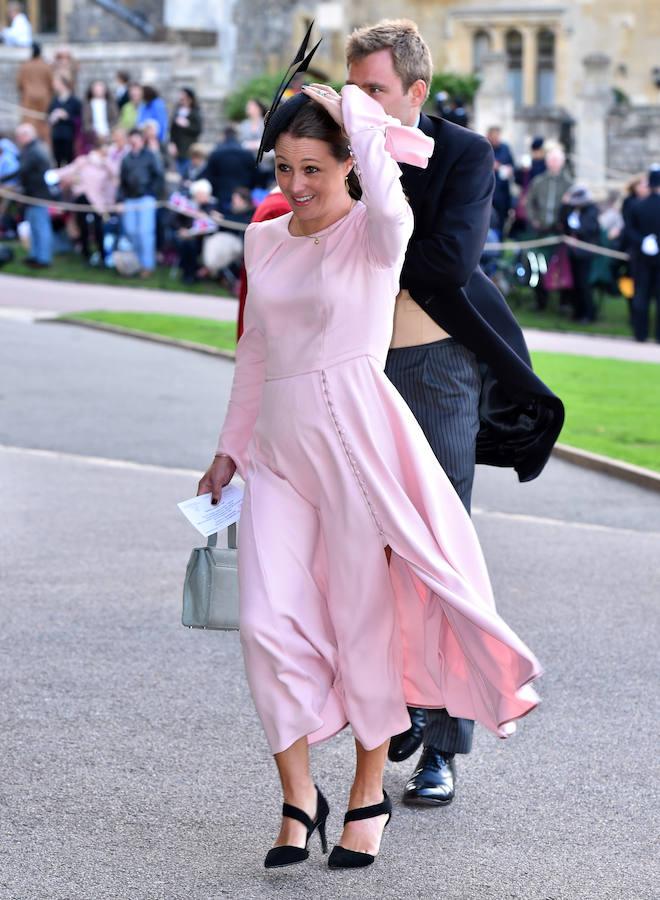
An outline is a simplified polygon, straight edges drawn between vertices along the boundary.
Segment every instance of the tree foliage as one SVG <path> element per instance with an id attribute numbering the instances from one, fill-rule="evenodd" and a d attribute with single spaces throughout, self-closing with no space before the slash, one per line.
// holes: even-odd
<path id="1" fill-rule="evenodd" d="M 267 109 L 285 73 L 281 72 L 276 74 L 262 74 L 251 79 L 243 84 L 227 96 L 225 103 L 225 116 L 232 121 L 239 121 L 245 118 L 245 107 L 248 100 L 253 99 L 259 100 Z M 329 82 L 337 90 L 341 90 L 342 82 Z"/>
<path id="2" fill-rule="evenodd" d="M 480 83 L 479 75 L 471 74 L 466 75 L 449 72 L 438 72 L 433 75 L 430 92 L 430 101 L 432 102 L 436 94 L 441 91 L 446 92 L 450 97 L 459 98 L 466 104 L 472 103 Z"/>
<path id="3" fill-rule="evenodd" d="M 225 102 L 225 116 L 232 121 L 241 121 L 245 116 L 245 106 L 248 99 L 253 98 L 258 100 L 268 108 L 283 76 L 282 72 L 275 74 L 261 74 L 249 80 L 228 95 Z M 479 84 L 479 77 L 472 74 L 464 75 L 448 72 L 441 72 L 434 75 L 431 83 L 430 102 L 432 103 L 436 93 L 440 91 L 445 91 L 452 97 L 459 97 L 463 102 L 468 104 L 472 103 Z M 338 90 L 342 87 L 342 82 L 331 82 L 332 86 Z"/>

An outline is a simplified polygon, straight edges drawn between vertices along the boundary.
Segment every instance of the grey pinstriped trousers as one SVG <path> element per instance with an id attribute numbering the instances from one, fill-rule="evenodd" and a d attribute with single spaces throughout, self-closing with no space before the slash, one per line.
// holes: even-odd
<path id="1" fill-rule="evenodd" d="M 469 513 L 475 469 L 476 439 L 479 428 L 479 404 L 481 381 L 477 360 L 473 353 L 451 337 L 431 344 L 390 350 L 384 371 L 407 403 L 421 427 L 437 458 Z M 475 722 L 467 719 L 452 718 L 445 709 L 429 710 L 423 743 L 446 753 L 470 753 Z"/>

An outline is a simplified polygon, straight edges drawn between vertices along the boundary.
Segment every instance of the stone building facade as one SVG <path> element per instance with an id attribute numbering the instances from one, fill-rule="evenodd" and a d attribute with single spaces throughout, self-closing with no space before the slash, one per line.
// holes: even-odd
<path id="1" fill-rule="evenodd" d="M 205 121 L 204 139 L 210 143 L 218 137 L 222 120 L 222 99 L 233 82 L 234 33 L 233 10 L 236 0 L 129 0 L 27 0 L 25 6 L 46 59 L 51 59 L 57 48 L 65 44 L 71 49 L 79 65 L 77 91 L 82 95 L 92 80 L 101 79 L 111 84 L 118 69 L 127 70 L 136 81 L 153 84 L 171 106 L 181 86 L 190 86 L 197 90 Z M 16 70 L 21 61 L 29 56 L 29 50 L 7 47 L 0 44 L 0 132 L 10 132 L 17 122 Z M 0 0 L 0 20 L 5 18 L 7 0 Z"/>
<path id="2" fill-rule="evenodd" d="M 575 153 L 576 167 L 583 179 L 600 186 L 608 175 L 635 171 L 658 157 L 660 116 L 660 0 L 546 0 L 415 0 L 404 5 L 397 0 L 241 0 L 236 10 L 238 24 L 236 75 L 241 79 L 261 70 L 276 71 L 288 61 L 308 22 L 315 18 L 315 31 L 325 38 L 315 63 L 336 80 L 344 76 L 343 45 L 346 34 L 355 27 L 387 17 L 407 15 L 415 20 L 431 48 L 436 69 L 465 74 L 477 72 L 483 78 L 473 125 L 482 132 L 491 124 L 500 124 L 517 153 L 527 148 L 530 137 L 538 132 L 563 142 Z M 614 96 L 624 103 L 614 107 Z"/>
<path id="3" fill-rule="evenodd" d="M 433 52 L 436 69 L 464 73 L 478 72 L 483 78 L 474 125 L 480 130 L 499 121 L 518 152 L 536 131 L 567 141 L 569 121 L 575 120 L 575 139 L 582 154 L 599 156 L 597 172 L 609 167 L 627 172 L 657 156 L 656 137 L 660 123 L 660 0 L 533 0 L 413 0 L 405 5 L 399 0 L 26 0 L 26 7 L 47 58 L 65 41 L 80 62 L 80 86 L 96 77 L 110 81 L 118 68 L 126 68 L 136 80 L 154 83 L 169 102 L 183 84 L 196 88 L 206 114 L 208 140 L 216 138 L 222 119 L 222 99 L 233 86 L 265 71 L 276 72 L 287 62 L 312 19 L 323 42 L 314 61 L 315 68 L 337 81 L 344 77 L 343 47 L 346 35 L 353 27 L 406 13 L 417 21 Z M 0 130 L 8 130 L 15 122 L 15 69 L 28 52 L 0 46 Z M 612 89 L 629 102 L 612 110 Z M 5 17 L 7 0 L 0 0 L 0 18 Z M 606 119 L 608 132 L 602 137 L 600 126 Z M 632 148 L 627 163 L 625 146 Z"/>
<path id="4" fill-rule="evenodd" d="M 418 24 L 433 52 L 436 69 L 464 73 L 480 71 L 486 53 L 503 53 L 507 61 L 507 86 L 516 107 L 535 105 L 568 107 L 579 91 L 583 77 L 582 58 L 600 52 L 612 59 L 612 85 L 634 104 L 652 104 L 660 101 L 660 60 L 657 49 L 660 44 L 660 1 L 652 0 L 554 0 L 417 0 L 403 5 L 400 0 L 243 0 L 236 6 L 236 20 L 240 23 L 238 73 L 279 67 L 288 58 L 297 38 L 303 31 L 305 22 L 315 18 L 319 33 L 324 34 L 325 63 L 336 78 L 343 73 L 342 49 L 344 36 L 351 28 L 387 17 L 411 16 Z"/>

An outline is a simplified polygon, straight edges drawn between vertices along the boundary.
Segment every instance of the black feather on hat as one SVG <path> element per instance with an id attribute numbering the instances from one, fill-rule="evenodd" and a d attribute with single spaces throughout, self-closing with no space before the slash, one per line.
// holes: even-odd
<path id="1" fill-rule="evenodd" d="M 308 99 L 304 94 L 298 94 L 281 105 L 282 97 L 293 79 L 298 73 L 307 71 L 310 62 L 320 44 L 321 40 L 307 53 L 307 49 L 314 21 L 312 21 L 302 42 L 293 60 L 289 66 L 276 92 L 270 107 L 264 118 L 264 130 L 256 158 L 257 164 L 261 162 L 264 153 L 273 149 L 277 137 Z"/>

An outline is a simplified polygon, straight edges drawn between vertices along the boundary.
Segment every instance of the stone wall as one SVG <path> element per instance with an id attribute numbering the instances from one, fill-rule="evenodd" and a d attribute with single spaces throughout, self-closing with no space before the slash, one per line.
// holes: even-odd
<path id="1" fill-rule="evenodd" d="M 111 12 L 89 0 L 75 0 L 75 4 L 68 18 L 66 25 L 67 40 L 71 42 L 117 42 L 143 40 L 144 38 L 140 31 Z M 156 29 L 156 35 L 163 31 L 164 0 L 123 0 L 122 5 L 132 12 L 139 13 Z"/>
<path id="2" fill-rule="evenodd" d="M 313 0 L 260 0 L 256 2 L 239 0 L 234 8 L 234 20 L 236 27 L 236 39 L 233 78 L 238 85 L 263 72 L 277 72 L 289 63 L 305 32 L 307 23 L 316 17 L 319 4 Z M 342 52 L 343 40 L 337 41 L 338 35 L 330 30 L 324 31 L 317 22 L 314 32 L 314 42 L 324 37 L 311 65 L 331 78 L 340 78 L 345 71 Z"/>
<path id="3" fill-rule="evenodd" d="M 607 145 L 607 166 L 615 173 L 636 173 L 644 170 L 654 163 L 660 164 L 660 106 L 641 106 L 639 107 L 622 107 L 611 111 L 607 123 L 608 140 Z"/>
<path id="4" fill-rule="evenodd" d="M 117 69 L 127 69 L 135 80 L 154 85 L 171 109 L 181 86 L 191 86 L 198 91 L 205 123 L 202 141 L 210 143 L 216 141 L 222 126 L 222 93 L 215 85 L 206 83 L 211 60 L 218 54 L 205 50 L 195 51 L 184 45 L 152 43 L 126 43 L 114 42 L 103 46 L 79 45 L 72 48 L 79 63 L 78 96 L 83 95 L 89 82 L 95 79 L 101 79 L 111 84 Z M 0 133 L 12 133 L 20 118 L 15 106 L 18 102 L 16 87 L 16 73 L 20 62 L 30 56 L 27 50 L 0 46 Z M 44 45 L 44 58 L 52 57 L 51 47 Z"/>

